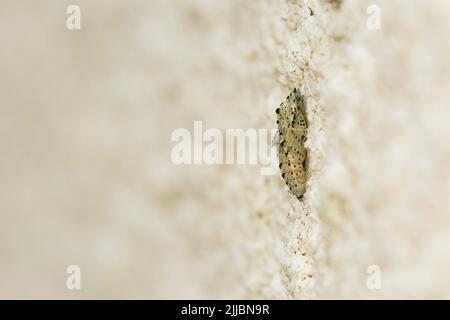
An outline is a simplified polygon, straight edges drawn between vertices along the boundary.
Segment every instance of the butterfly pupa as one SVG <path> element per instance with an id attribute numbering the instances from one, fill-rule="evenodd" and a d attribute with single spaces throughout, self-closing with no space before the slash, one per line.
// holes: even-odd
<path id="1" fill-rule="evenodd" d="M 292 193 L 300 200 L 301 200 L 306 188 L 306 169 L 307 151 L 305 147 L 305 143 L 307 136 L 308 125 L 307 121 L 305 100 L 298 89 L 294 89 L 276 111 L 277 115 L 277 120 L 279 135 L 279 145 L 278 150 L 280 170 L 283 178 Z"/>

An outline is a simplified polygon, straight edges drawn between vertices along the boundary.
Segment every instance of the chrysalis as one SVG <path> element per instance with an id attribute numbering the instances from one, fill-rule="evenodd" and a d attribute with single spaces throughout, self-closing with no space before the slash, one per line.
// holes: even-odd
<path id="1" fill-rule="evenodd" d="M 299 90 L 294 89 L 284 102 L 276 110 L 279 135 L 279 163 L 282 176 L 291 192 L 300 200 L 305 192 L 306 178 L 306 167 L 307 151 L 304 145 L 307 135 L 307 130 L 308 126 L 307 121 L 305 103 L 304 99 Z"/>

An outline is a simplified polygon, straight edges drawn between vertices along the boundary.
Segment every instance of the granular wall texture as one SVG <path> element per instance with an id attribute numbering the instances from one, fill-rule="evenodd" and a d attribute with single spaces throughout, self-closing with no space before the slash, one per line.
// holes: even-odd
<path id="1" fill-rule="evenodd" d="M 450 282 L 445 275 L 450 266 L 450 168 L 450 127 L 446 124 L 450 116 L 450 37 L 450 2 L 441 0 L 340 0 L 271 0 L 185 1 L 145 0 L 77 1 L 81 11 L 81 30 L 66 29 L 68 1 L 0 1 L 0 34 L 3 44 L 0 53 L 0 177 L 0 298 L 187 298 L 311 299 L 316 298 L 450 298 Z M 305 100 L 309 131 L 304 146 L 308 154 L 306 190 L 300 202 L 290 191 L 279 173 L 264 176 L 256 165 L 176 165 L 171 161 L 172 131 L 184 127 L 194 135 L 194 120 L 202 120 L 203 129 L 276 129 L 276 109 L 294 87 L 300 90 Z M 71 265 L 80 266 L 82 290 L 68 290 L 66 269 Z"/>

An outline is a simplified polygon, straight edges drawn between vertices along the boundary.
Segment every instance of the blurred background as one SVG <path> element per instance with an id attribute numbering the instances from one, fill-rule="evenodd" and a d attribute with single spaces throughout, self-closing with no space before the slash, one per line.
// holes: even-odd
<path id="1" fill-rule="evenodd" d="M 0 34 L 2 41 L 0 59 L 0 298 L 147 298 L 154 299 L 177 298 L 450 298 L 450 279 L 446 276 L 450 263 L 450 145 L 449 140 L 450 56 L 450 4 L 443 0 L 386 1 L 264 0 L 178 0 L 12 1 L 0 0 Z M 193 120 L 202 120 L 204 128 L 275 128 L 275 108 L 294 87 L 300 88 L 308 100 L 310 173 L 305 199 L 300 203 L 290 194 L 280 176 L 261 176 L 257 165 L 174 165 L 170 159 L 172 131 L 180 127 L 193 131 Z M 71 290 L 66 286 L 69 265 L 80 266 L 82 290 Z M 68 5 L 78 5 L 81 10 L 81 30 L 67 29 Z M 367 8 L 375 3 L 380 10 L 380 29 L 369 29 Z M 367 285 L 368 266 L 379 266 L 381 285 L 374 289 Z"/>
<path id="2" fill-rule="evenodd" d="M 0 33 L 4 43 L 0 55 L 1 124 L 0 241 L 0 298 L 213 298 L 240 297 L 245 291 L 241 281 L 242 272 L 233 257 L 240 254 L 239 229 L 246 223 L 241 221 L 248 210 L 244 204 L 246 192 L 235 190 L 245 176 L 261 179 L 257 168 L 193 166 L 174 166 L 170 157 L 172 147 L 171 132 L 179 127 L 193 131 L 193 120 L 203 120 L 205 128 L 228 128 L 255 127 L 264 116 L 254 111 L 262 108 L 256 92 L 265 85 L 258 68 L 271 69 L 262 65 L 247 66 L 248 61 L 255 60 L 260 39 L 249 18 L 259 5 L 240 1 L 220 3 L 216 1 L 76 1 L 1 1 Z M 66 268 L 70 265 L 80 265 L 82 276 L 82 291 L 71 291 L 66 288 Z M 81 30 L 70 30 L 66 27 L 67 7 L 75 3 L 81 8 Z"/>

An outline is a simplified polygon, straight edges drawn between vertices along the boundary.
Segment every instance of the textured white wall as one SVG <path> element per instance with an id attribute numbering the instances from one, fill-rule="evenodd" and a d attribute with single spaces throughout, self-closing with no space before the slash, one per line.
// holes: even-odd
<path id="1" fill-rule="evenodd" d="M 77 1 L 82 11 L 82 30 L 69 32 L 65 26 L 67 1 L 0 1 L 0 33 L 3 44 L 0 53 L 0 298 L 256 298 L 450 298 L 450 285 L 445 276 L 450 266 L 449 242 L 450 216 L 450 172 L 446 165 L 450 159 L 449 126 L 449 37 L 450 5 L 445 1 L 358 1 L 354 0 L 220 1 L 203 0 L 187 1 Z M 308 190 L 302 203 L 292 196 L 279 175 L 261 176 L 256 166 L 174 166 L 170 159 L 172 130 L 183 127 L 192 130 L 193 120 L 203 120 L 204 128 L 275 128 L 275 109 L 292 87 L 300 87 L 308 100 L 310 172 Z M 83 291 L 66 290 L 66 266 L 81 265 Z M 368 30 L 366 8 L 373 3 L 381 8 L 381 30 Z M 368 265 L 381 267 L 381 290 L 367 290 Z"/>

